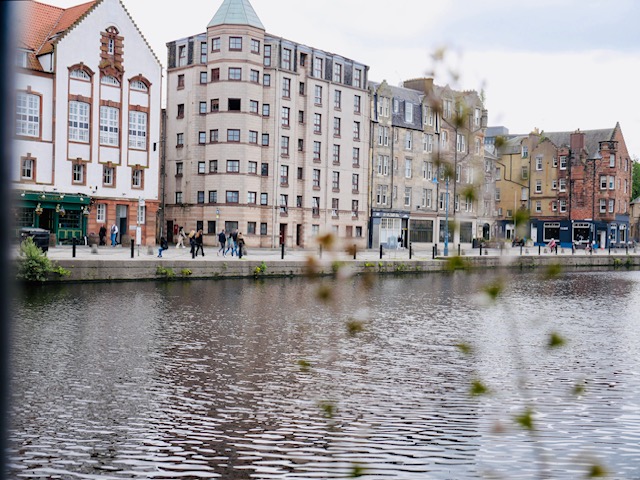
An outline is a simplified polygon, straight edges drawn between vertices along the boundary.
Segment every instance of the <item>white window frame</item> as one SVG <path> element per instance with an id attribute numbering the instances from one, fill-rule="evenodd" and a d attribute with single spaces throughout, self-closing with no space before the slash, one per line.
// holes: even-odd
<path id="1" fill-rule="evenodd" d="M 40 137 L 40 96 L 23 92 L 19 92 L 17 96 L 16 111 L 16 135 L 35 137 Z"/>
<path id="2" fill-rule="evenodd" d="M 129 113 L 129 148 L 140 150 L 147 150 L 147 112 L 131 111 Z"/>
<path id="3" fill-rule="evenodd" d="M 102 203 L 98 203 L 96 207 L 96 222 L 99 223 L 106 223 L 106 213 L 107 211 L 106 204 Z"/>
<path id="4" fill-rule="evenodd" d="M 69 104 L 69 114 L 68 123 L 69 131 L 68 133 L 70 141 L 85 143 L 89 143 L 89 130 L 90 118 L 89 114 L 90 106 L 87 102 L 71 101 Z"/>

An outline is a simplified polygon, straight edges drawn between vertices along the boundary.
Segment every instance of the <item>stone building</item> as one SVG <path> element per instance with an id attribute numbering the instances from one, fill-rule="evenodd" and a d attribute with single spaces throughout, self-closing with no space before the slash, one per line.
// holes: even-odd
<path id="1" fill-rule="evenodd" d="M 119 240 L 133 236 L 143 243 L 155 243 L 156 215 L 159 205 L 158 162 L 162 89 L 161 65 L 120 0 L 97 0 L 65 9 L 30 0 L 20 3 L 18 15 L 21 34 L 17 56 L 15 158 L 11 181 L 15 194 L 15 227 L 34 226 L 50 230 L 60 242 L 98 232 L 101 226 L 119 225 Z"/>
<path id="2" fill-rule="evenodd" d="M 479 209 L 484 214 L 484 200 L 480 204 L 478 194 L 485 185 L 485 163 L 484 130 L 486 126 L 487 113 L 478 94 L 474 91 L 458 91 L 434 85 L 431 77 L 404 81 L 403 87 L 391 87 L 385 80 L 381 83 L 370 82 L 372 127 L 371 182 L 371 217 L 369 246 L 376 248 L 380 245 L 393 248 L 399 242 L 406 247 L 409 243 L 443 243 L 448 229 L 448 242 L 456 244 L 470 244 L 474 238 L 482 238 L 487 220 L 478 222 Z M 490 210 L 483 217 L 491 216 Z"/>
<path id="3" fill-rule="evenodd" d="M 268 34 L 248 0 L 224 0 L 203 34 L 168 42 L 165 219 L 169 236 L 181 225 L 189 229 L 203 229 L 206 243 L 213 244 L 219 231 L 241 231 L 249 247 L 310 246 L 314 237 L 322 232 L 332 232 L 346 243 L 364 246 L 367 223 L 367 159 L 369 135 L 369 113 L 367 107 L 367 66 L 347 58 Z"/>

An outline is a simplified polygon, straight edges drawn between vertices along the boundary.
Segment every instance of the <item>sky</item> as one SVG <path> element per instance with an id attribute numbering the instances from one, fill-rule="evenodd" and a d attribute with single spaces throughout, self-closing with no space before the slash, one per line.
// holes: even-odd
<path id="1" fill-rule="evenodd" d="M 249 0 L 268 33 L 352 59 L 370 66 L 369 80 L 397 85 L 411 78 L 434 76 L 437 85 L 449 84 L 454 89 L 484 91 L 490 126 L 506 126 L 511 133 L 525 134 L 537 128 L 546 132 L 613 128 L 619 121 L 631 157 L 640 157 L 640 37 L 637 26 L 640 15 L 640 0 L 537 0 L 533 2 L 505 0 L 325 0 L 320 3 L 307 0 Z M 164 66 L 166 66 L 166 42 L 203 32 L 223 0 L 121 0 Z M 83 0 L 40 0 L 46 3 L 66 7 L 78 4 Z M 443 60 L 433 60 L 441 50 L 444 54 Z"/>

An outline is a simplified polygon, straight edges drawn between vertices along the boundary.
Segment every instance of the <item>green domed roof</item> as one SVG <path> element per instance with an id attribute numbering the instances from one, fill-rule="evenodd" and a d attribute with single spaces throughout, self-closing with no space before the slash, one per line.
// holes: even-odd
<path id="1" fill-rule="evenodd" d="M 224 0 L 216 13 L 209 23 L 208 27 L 231 24 L 252 26 L 264 30 L 266 30 L 248 0 Z"/>

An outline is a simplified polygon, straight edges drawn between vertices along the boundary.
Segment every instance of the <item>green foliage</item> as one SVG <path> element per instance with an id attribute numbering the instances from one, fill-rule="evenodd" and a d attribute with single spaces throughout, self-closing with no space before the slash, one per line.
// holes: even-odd
<path id="1" fill-rule="evenodd" d="M 613 266 L 614 268 L 618 268 L 622 266 L 622 261 L 620 259 L 616 258 L 614 258 L 613 261 Z"/>
<path id="2" fill-rule="evenodd" d="M 359 464 L 355 463 L 351 465 L 351 470 L 349 474 L 349 478 L 357 478 L 365 475 L 366 473 L 365 467 Z"/>
<path id="3" fill-rule="evenodd" d="M 164 278 L 170 279 L 175 277 L 175 273 L 172 268 L 166 268 L 160 265 L 158 265 L 156 269 L 156 275 L 166 277 Z"/>
<path id="4" fill-rule="evenodd" d="M 304 359 L 300 359 L 297 363 L 300 368 L 300 371 L 304 373 L 306 373 L 310 370 L 311 366 L 311 363 Z"/>
<path id="5" fill-rule="evenodd" d="M 596 464 L 589 467 L 589 471 L 587 475 L 587 478 L 598 478 L 607 477 L 609 474 L 607 470 L 602 466 L 597 464 Z"/>
<path id="6" fill-rule="evenodd" d="M 495 302 L 500 294 L 503 292 L 503 286 L 501 282 L 497 281 L 488 285 L 484 288 L 484 292 L 488 295 L 491 301 Z"/>
<path id="7" fill-rule="evenodd" d="M 455 346 L 464 354 L 469 355 L 473 353 L 473 347 L 470 345 L 466 343 L 460 343 Z"/>
<path id="8" fill-rule="evenodd" d="M 265 262 L 263 260 L 260 265 L 255 267 L 254 270 L 254 276 L 259 276 L 264 274 L 267 270 L 267 266 Z"/>
<path id="9" fill-rule="evenodd" d="M 460 256 L 455 256 L 449 257 L 447 259 L 446 269 L 450 271 L 460 270 L 464 270 L 469 268 L 469 262 Z"/>
<path id="10" fill-rule="evenodd" d="M 335 261 L 333 261 L 331 265 L 332 271 L 334 274 L 337 273 L 344 264 L 345 263 L 337 260 Z"/>
<path id="11" fill-rule="evenodd" d="M 584 384 L 576 383 L 573 388 L 572 391 L 573 394 L 577 396 L 584 394 L 585 390 Z"/>
<path id="12" fill-rule="evenodd" d="M 550 279 L 558 277 L 562 272 L 562 266 L 559 264 L 551 264 L 553 265 L 549 265 L 545 272 L 545 278 Z"/>
<path id="13" fill-rule="evenodd" d="M 563 346 L 566 344 L 566 340 L 556 332 L 552 332 L 550 335 L 547 345 L 549 349 L 558 348 Z"/>
<path id="14" fill-rule="evenodd" d="M 181 275 L 184 276 L 188 276 L 192 275 L 192 271 L 190 269 L 184 268 L 181 271 Z"/>
<path id="15" fill-rule="evenodd" d="M 365 262 L 364 265 L 365 268 L 370 268 L 375 267 L 375 264 L 370 262 Z"/>
<path id="16" fill-rule="evenodd" d="M 395 266 L 395 271 L 397 272 L 401 272 L 406 270 L 406 265 L 404 263 L 400 263 Z"/>
<path id="17" fill-rule="evenodd" d="M 329 401 L 320 401 L 318 405 L 318 406 L 322 411 L 325 417 L 331 419 L 333 418 L 336 412 L 336 407 L 334 403 Z"/>
<path id="18" fill-rule="evenodd" d="M 532 409 L 528 408 L 521 414 L 516 416 L 514 419 L 516 423 L 525 429 L 530 431 L 534 431 L 533 414 Z"/>
<path id="19" fill-rule="evenodd" d="M 34 243 L 32 238 L 27 238 L 20 244 L 20 255 L 18 259 L 18 267 L 17 278 L 29 282 L 45 282 L 50 274 L 56 274 L 60 276 L 66 276 L 71 275 L 69 271 L 57 265 L 49 259 L 39 247 Z"/>
<path id="20" fill-rule="evenodd" d="M 471 384 L 470 392 L 471 396 L 478 396 L 485 395 L 489 393 L 489 390 L 487 386 L 479 380 L 478 379 L 474 379 Z"/>
<path id="21" fill-rule="evenodd" d="M 347 330 L 350 336 L 354 336 L 364 330 L 364 323 L 361 321 L 352 318 L 350 319 L 349 319 L 346 325 L 347 326 Z"/>
<path id="22" fill-rule="evenodd" d="M 632 199 L 637 199 L 640 195 L 640 163 L 637 158 L 634 158 L 632 170 Z"/>

